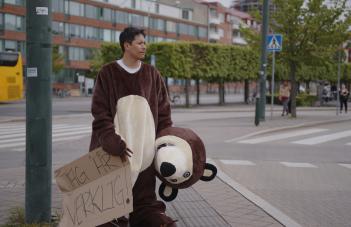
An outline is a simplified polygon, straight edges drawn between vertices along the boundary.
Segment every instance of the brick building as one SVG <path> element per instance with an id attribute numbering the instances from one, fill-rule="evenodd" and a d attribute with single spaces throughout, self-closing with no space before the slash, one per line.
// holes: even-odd
<path id="1" fill-rule="evenodd" d="M 195 41 L 195 40 L 207 42 L 208 38 L 207 30 L 208 24 L 206 13 L 208 9 L 203 5 L 195 1 L 187 1 L 187 5 L 172 1 L 122 0 L 54 0 L 52 3 L 52 37 L 53 45 L 59 45 L 59 52 L 63 54 L 65 58 L 65 69 L 53 78 L 54 82 L 63 83 L 78 83 L 78 75 L 85 75 L 89 69 L 89 62 L 95 49 L 99 48 L 102 42 L 118 42 L 120 33 L 124 27 L 131 25 L 145 28 L 147 35 L 147 41 L 151 42 L 184 40 Z M 25 17 L 26 13 L 25 0 L 0 0 L 0 51 L 19 51 L 26 55 L 25 41 L 26 39 L 25 28 Z"/>

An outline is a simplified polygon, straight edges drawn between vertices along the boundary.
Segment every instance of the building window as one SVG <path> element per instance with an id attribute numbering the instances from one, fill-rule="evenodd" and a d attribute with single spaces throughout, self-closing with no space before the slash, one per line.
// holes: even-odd
<path id="1" fill-rule="evenodd" d="M 131 0 L 131 8 L 136 9 L 136 0 Z"/>
<path id="2" fill-rule="evenodd" d="M 207 36 L 207 29 L 202 27 L 199 27 L 198 29 L 199 37 L 202 38 L 206 38 Z"/>
<path id="3" fill-rule="evenodd" d="M 98 19 L 98 8 L 90 5 L 86 5 L 85 8 L 85 16 L 89 18 L 96 19 Z"/>
<path id="4" fill-rule="evenodd" d="M 5 19 L 4 17 L 5 25 L 5 30 L 21 31 L 25 30 L 23 28 L 23 18 L 21 16 L 17 16 L 12 14 L 5 14 Z"/>
<path id="5" fill-rule="evenodd" d="M 5 14 L 0 13 L 0 30 L 1 32 L 4 28 L 4 17 L 3 19 L 4 15 Z"/>
<path id="6" fill-rule="evenodd" d="M 198 36 L 197 35 L 196 27 L 192 25 L 188 25 L 188 35 L 194 36 Z"/>
<path id="7" fill-rule="evenodd" d="M 55 35 L 60 35 L 64 34 L 64 23 L 60 22 L 53 21 L 52 24 L 52 33 Z"/>
<path id="8" fill-rule="evenodd" d="M 175 34 L 176 30 L 176 23 L 171 21 L 167 21 L 166 24 L 166 31 L 169 32 L 174 32 Z"/>
<path id="9" fill-rule="evenodd" d="M 111 30 L 107 29 L 102 29 L 102 40 L 106 42 L 112 42 L 112 38 L 111 34 L 112 36 Z"/>
<path id="10" fill-rule="evenodd" d="M 52 2 L 52 8 L 53 12 L 58 12 L 63 13 L 64 11 L 64 1 L 62 0 L 55 0 L 53 1 Z"/>
<path id="11" fill-rule="evenodd" d="M 150 27 L 153 29 L 159 30 L 160 31 L 164 31 L 165 29 L 165 21 L 161 19 L 150 18 Z"/>
<path id="12" fill-rule="evenodd" d="M 4 46 L 4 50 L 7 51 L 16 51 L 18 50 L 17 45 L 17 41 L 7 40 L 5 40 Z"/>
<path id="13" fill-rule="evenodd" d="M 0 39 L 0 51 L 4 51 L 3 42 L 4 41 Z"/>
<path id="14" fill-rule="evenodd" d="M 84 35 L 84 26 L 72 24 L 69 24 L 69 37 L 74 38 L 74 37 L 79 38 L 85 38 Z"/>
<path id="15" fill-rule="evenodd" d="M 116 14 L 116 21 L 114 22 L 121 24 L 129 24 L 129 17 L 128 13 L 126 13 L 121 11 L 117 11 L 115 12 Z"/>
<path id="16" fill-rule="evenodd" d="M 86 39 L 97 40 L 99 39 L 99 33 L 98 29 L 94 27 L 86 26 L 85 29 L 85 37 Z"/>
<path id="17" fill-rule="evenodd" d="M 82 16 L 83 18 L 84 14 L 84 4 L 79 3 L 72 1 L 66 1 L 65 4 L 65 12 L 71 15 L 78 16 Z"/>
<path id="18" fill-rule="evenodd" d="M 218 15 L 216 9 L 212 8 L 210 8 L 210 16 L 213 17 L 218 17 Z"/>
<path id="19" fill-rule="evenodd" d="M 131 22 L 130 24 L 136 27 L 143 27 L 145 24 L 144 25 L 145 21 L 147 21 L 147 17 L 145 20 L 144 16 L 139 15 L 135 14 L 129 14 L 130 16 L 130 22 Z"/>
<path id="20" fill-rule="evenodd" d="M 220 13 L 219 15 L 220 23 L 224 23 L 225 21 L 225 17 L 223 13 Z"/>
<path id="21" fill-rule="evenodd" d="M 100 19 L 102 19 L 102 20 L 111 22 L 112 20 L 112 10 L 107 8 L 101 8 L 100 13 Z"/>
<path id="22" fill-rule="evenodd" d="M 4 3 L 9 4 L 20 5 L 24 5 L 24 1 L 22 0 L 4 0 Z"/>
<path id="23" fill-rule="evenodd" d="M 122 31 L 115 31 L 115 37 L 114 35 L 115 41 L 115 42 L 119 43 L 119 39 L 121 32 Z"/>

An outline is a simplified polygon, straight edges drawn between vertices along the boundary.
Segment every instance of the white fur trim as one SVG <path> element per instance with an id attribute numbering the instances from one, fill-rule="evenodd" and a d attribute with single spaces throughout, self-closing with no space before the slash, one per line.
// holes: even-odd
<path id="1" fill-rule="evenodd" d="M 116 106 L 117 110 L 114 120 L 115 130 L 117 134 L 121 136 L 124 141 L 126 142 L 127 146 L 133 153 L 129 159 L 131 167 L 131 171 L 132 185 L 134 185 L 140 172 L 141 172 L 151 165 L 155 155 L 154 151 L 155 137 L 155 125 L 153 116 L 149 105 L 146 99 L 143 97 L 135 95 L 130 95 L 119 99 Z"/>
<path id="2" fill-rule="evenodd" d="M 176 146 L 166 146 L 159 149 L 156 154 L 154 162 L 156 170 L 161 174 L 160 167 L 163 162 L 168 162 L 172 164 L 176 167 L 176 171 L 173 175 L 169 177 L 164 177 L 168 182 L 174 184 L 179 184 L 187 180 L 192 176 L 193 172 L 193 160 L 192 151 L 191 147 L 187 141 L 179 137 L 171 135 L 166 135 L 168 136 L 163 136 L 157 139 L 155 143 L 155 150 L 160 145 L 165 143 L 168 144 L 172 144 Z M 189 176 L 185 178 L 184 176 L 183 176 L 185 172 L 189 172 Z M 172 179 L 178 182 L 171 182 Z"/>

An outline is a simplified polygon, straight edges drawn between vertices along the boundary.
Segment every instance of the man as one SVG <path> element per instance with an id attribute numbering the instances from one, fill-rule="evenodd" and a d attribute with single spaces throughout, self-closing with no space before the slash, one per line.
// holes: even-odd
<path id="1" fill-rule="evenodd" d="M 130 143 L 133 138 L 129 139 L 124 135 L 120 134 L 118 130 L 121 126 L 116 125 L 116 119 L 122 115 L 131 118 L 132 114 L 136 114 L 134 110 L 131 112 L 128 105 L 131 105 L 129 100 L 142 100 L 142 102 L 147 104 L 147 108 L 151 114 L 151 120 L 144 120 L 144 122 L 135 122 L 134 119 L 120 120 L 119 122 L 127 128 L 136 129 L 140 131 L 143 125 L 151 125 L 154 132 L 148 134 L 156 134 L 163 129 L 172 126 L 169 100 L 165 85 L 158 71 L 152 66 L 142 62 L 146 52 L 145 35 L 143 30 L 132 27 L 128 27 L 120 34 L 120 43 L 123 53 L 122 59 L 110 63 L 103 66 L 97 77 L 92 103 L 92 114 L 94 118 L 93 125 L 93 130 L 90 147 L 90 151 L 100 146 L 108 153 L 119 156 L 124 160 L 130 157 L 135 157 L 137 152 Z M 129 215 L 129 223 L 131 227 L 157 227 L 176 226 L 174 221 L 165 214 L 165 205 L 162 201 L 157 201 L 155 191 L 155 171 L 154 166 L 150 163 L 145 169 L 138 174 L 133 182 L 133 212 Z M 118 220 L 118 226 L 127 226 L 128 221 L 125 217 Z M 111 226 L 117 226 L 112 221 L 101 226 L 106 227 Z"/>

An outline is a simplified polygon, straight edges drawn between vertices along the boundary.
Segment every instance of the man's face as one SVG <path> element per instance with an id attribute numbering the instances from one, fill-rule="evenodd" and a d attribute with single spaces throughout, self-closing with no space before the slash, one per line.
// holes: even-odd
<path id="1" fill-rule="evenodd" d="M 127 53 L 133 58 L 137 60 L 141 60 L 144 59 L 146 51 L 146 45 L 144 36 L 141 34 L 140 34 L 136 36 L 135 37 L 131 44 L 126 42 L 125 45 L 125 52 Z"/>

